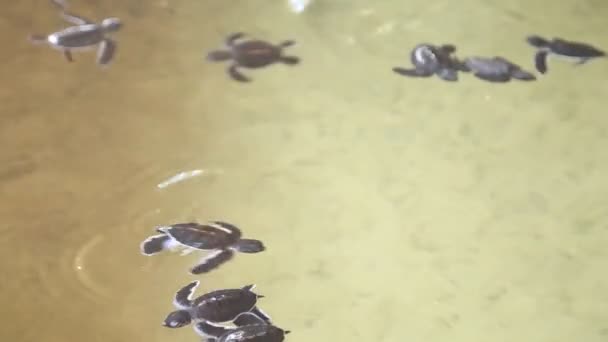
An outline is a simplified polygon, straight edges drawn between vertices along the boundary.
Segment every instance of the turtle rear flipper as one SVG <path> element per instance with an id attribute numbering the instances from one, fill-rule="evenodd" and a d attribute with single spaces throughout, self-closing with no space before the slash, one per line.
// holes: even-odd
<path id="1" fill-rule="evenodd" d="M 190 308 L 192 305 L 193 295 L 200 283 L 199 281 L 193 281 L 176 292 L 173 303 L 175 307 L 185 310 Z"/>
<path id="2" fill-rule="evenodd" d="M 545 48 L 549 47 L 550 43 L 548 40 L 537 35 L 532 35 L 527 37 L 527 42 L 531 45 L 537 48 Z"/>
<path id="3" fill-rule="evenodd" d="M 281 56 L 278 60 L 287 65 L 295 65 L 299 64 L 300 60 L 300 58 L 293 56 Z"/>
<path id="4" fill-rule="evenodd" d="M 214 269 L 218 267 L 222 264 L 232 259 L 234 252 L 228 249 L 223 250 L 218 250 L 211 253 L 201 260 L 199 264 L 191 268 L 190 273 L 196 275 L 209 272 Z"/>
<path id="5" fill-rule="evenodd" d="M 538 72 L 545 74 L 547 71 L 547 64 L 548 52 L 546 51 L 538 51 L 535 55 L 535 66 Z"/>
<path id="6" fill-rule="evenodd" d="M 396 73 L 403 76 L 414 77 L 429 77 L 434 73 L 425 70 L 419 69 L 407 69 L 399 67 L 396 67 L 391 70 Z"/>
<path id="7" fill-rule="evenodd" d="M 142 242 L 140 246 L 141 253 L 144 255 L 153 255 L 161 252 L 166 249 L 170 248 L 172 245 L 172 240 L 168 235 L 164 234 L 154 235 L 149 237 Z"/>
<path id="8" fill-rule="evenodd" d="M 521 69 L 518 69 L 513 71 L 511 76 L 516 79 L 524 81 L 532 81 L 536 80 L 536 76 L 531 73 Z"/>
<path id="9" fill-rule="evenodd" d="M 235 243 L 232 247 L 239 252 L 244 253 L 258 253 L 263 251 L 266 249 L 264 245 L 261 241 L 253 239 L 240 239 L 239 241 Z"/>

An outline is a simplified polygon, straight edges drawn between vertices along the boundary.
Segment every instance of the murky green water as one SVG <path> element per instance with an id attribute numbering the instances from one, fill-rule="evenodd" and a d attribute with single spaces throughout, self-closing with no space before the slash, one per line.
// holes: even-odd
<path id="1" fill-rule="evenodd" d="M 580 67 L 552 61 L 549 74 L 532 83 L 488 84 L 464 74 L 456 85 L 433 79 L 407 79 L 391 73 L 392 66 L 409 64 L 409 49 L 419 42 L 456 43 L 459 55 L 503 55 L 531 70 L 533 50 L 523 40 L 529 33 L 583 40 L 608 49 L 605 31 L 608 4 L 604 1 L 381 1 L 318 1 L 300 16 L 289 11 L 284 1 L 118 1 L 71 0 L 72 10 L 90 17 L 119 16 L 126 25 L 116 36 L 120 44 L 115 64 L 103 71 L 94 65 L 94 53 L 75 54 L 75 63 L 66 63 L 58 52 L 29 44 L 27 34 L 48 32 L 64 25 L 46 1 L 23 0 L 5 5 L 0 18 L 4 47 L 1 54 L 0 212 L 3 218 L 0 241 L 3 279 L 0 283 L 1 341 L 148 341 L 198 341 L 191 327 L 174 330 L 161 327 L 175 291 L 195 278 L 203 281 L 199 291 L 255 284 L 266 297 L 261 304 L 279 326 L 293 331 L 286 341 L 472 341 L 599 342 L 608 340 L 607 207 L 608 140 L 606 106 L 608 62 L 602 60 Z M 199 256 L 166 253 L 152 258 L 139 255 L 138 244 L 160 224 L 220 218 L 241 226 L 247 236 L 262 239 L 269 249 L 258 255 L 238 255 L 232 262 L 207 276 L 193 277 L 186 272 Z M 225 35 L 238 30 L 272 41 L 298 40 L 288 52 L 303 58 L 298 67 L 279 66 L 246 72 L 255 82 L 245 86 L 227 79 L 225 65 L 205 63 L 203 54 L 220 46 Z M 194 169 L 211 170 L 206 174 L 163 189 L 155 186 L 176 173 Z"/>

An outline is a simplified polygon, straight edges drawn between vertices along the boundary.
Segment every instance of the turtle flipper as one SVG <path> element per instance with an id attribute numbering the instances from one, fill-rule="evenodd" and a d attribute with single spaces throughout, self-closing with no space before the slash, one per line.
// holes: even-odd
<path id="1" fill-rule="evenodd" d="M 458 75 L 457 70 L 449 68 L 443 68 L 437 71 L 437 76 L 446 81 L 453 82 L 459 81 L 458 80 Z"/>
<path id="2" fill-rule="evenodd" d="M 540 73 L 545 74 L 547 71 L 547 64 L 548 52 L 546 51 L 538 51 L 535 55 L 535 60 L 534 58 L 536 70 L 537 69 Z"/>
<path id="3" fill-rule="evenodd" d="M 93 23 L 93 21 L 77 15 L 67 12 L 67 4 L 62 0 L 51 0 L 52 4 L 60 10 L 60 14 L 64 20 L 75 25 L 82 25 L 89 24 Z"/>
<path id="4" fill-rule="evenodd" d="M 63 50 L 63 54 L 65 59 L 69 62 L 73 62 L 73 57 L 70 50 Z"/>
<path id="5" fill-rule="evenodd" d="M 524 81 L 532 81 L 536 80 L 536 76 L 533 74 L 529 72 L 522 69 L 517 69 L 512 72 L 511 76 L 516 79 Z"/>
<path id="6" fill-rule="evenodd" d="M 495 83 L 501 83 L 508 82 L 511 78 L 510 74 L 504 73 L 495 73 L 489 74 L 479 73 L 475 73 L 474 76 L 482 80 Z"/>
<path id="7" fill-rule="evenodd" d="M 279 59 L 281 62 L 287 65 L 295 65 L 299 64 L 300 60 L 300 58 L 293 56 L 281 56 Z"/>
<path id="8" fill-rule="evenodd" d="M 258 307 L 256 306 L 250 311 L 252 315 L 256 317 L 259 323 L 259 321 L 270 325 L 272 320 L 270 316 L 263 311 Z"/>
<path id="9" fill-rule="evenodd" d="M 116 48 L 116 43 L 113 39 L 105 38 L 99 45 L 97 53 L 97 63 L 100 65 L 106 65 L 110 63 L 113 58 L 115 54 Z"/>
<path id="10" fill-rule="evenodd" d="M 156 254 L 170 247 L 172 239 L 168 235 L 164 234 L 154 235 L 149 237 L 143 241 L 140 245 L 140 250 L 142 254 L 147 256 Z"/>
<path id="11" fill-rule="evenodd" d="M 266 324 L 271 324 L 270 319 L 266 320 L 256 314 L 252 312 L 248 312 L 238 315 L 236 318 L 233 322 L 235 326 L 240 327 L 249 325 Z"/>
<path id="12" fill-rule="evenodd" d="M 183 287 L 183 288 L 176 292 L 173 303 L 175 307 L 181 309 L 185 310 L 191 307 L 192 303 L 193 295 L 200 283 L 199 281 L 194 281 Z"/>
<path id="13" fill-rule="evenodd" d="M 246 35 L 242 32 L 238 32 L 230 34 L 227 38 L 226 37 L 225 43 L 227 46 L 231 47 L 235 45 L 236 41 L 244 37 Z"/>
<path id="14" fill-rule="evenodd" d="M 240 82 L 250 82 L 250 79 L 243 75 L 238 69 L 237 65 L 233 64 L 228 69 L 228 73 L 232 79 L 233 79 Z"/>
<path id="15" fill-rule="evenodd" d="M 209 254 L 204 258 L 200 262 L 200 263 L 191 268 L 190 273 L 196 275 L 209 272 L 218 267 L 233 258 L 234 253 L 232 250 L 227 249 L 215 251 Z"/>
<path id="16" fill-rule="evenodd" d="M 258 253 L 264 251 L 266 249 L 264 245 L 261 241 L 253 239 L 240 239 L 238 242 L 233 245 L 233 248 L 239 252 L 244 253 Z"/>
<path id="17" fill-rule="evenodd" d="M 282 42 L 277 45 L 281 48 L 286 48 L 292 46 L 296 44 L 296 42 L 292 40 L 286 40 Z"/>
<path id="18" fill-rule="evenodd" d="M 203 337 L 205 337 L 208 339 L 205 341 L 215 341 L 217 337 L 218 337 L 230 330 L 231 329 L 205 321 L 194 324 L 194 329 L 197 334 Z"/>
<path id="19" fill-rule="evenodd" d="M 419 69 L 407 69 L 399 67 L 395 67 L 391 70 L 396 73 L 403 76 L 414 77 L 429 77 L 434 73 L 425 70 Z"/>
<path id="20" fill-rule="evenodd" d="M 548 40 L 537 35 L 531 35 L 526 38 L 526 39 L 529 44 L 537 48 L 545 48 L 549 46 L 551 44 Z"/>

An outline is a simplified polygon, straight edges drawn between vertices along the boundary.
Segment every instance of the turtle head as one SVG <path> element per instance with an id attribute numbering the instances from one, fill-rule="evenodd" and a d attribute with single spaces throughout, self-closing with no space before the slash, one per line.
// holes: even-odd
<path id="1" fill-rule="evenodd" d="M 163 326 L 170 328 L 178 328 L 182 327 L 191 323 L 191 317 L 190 313 L 186 310 L 176 310 L 178 311 L 171 312 L 166 318 L 163 323 Z"/>
<path id="2" fill-rule="evenodd" d="M 119 30 L 122 26 L 123 25 L 121 20 L 117 18 L 111 17 L 113 18 L 108 18 L 104 19 L 101 23 L 101 25 L 106 32 L 114 32 Z"/>

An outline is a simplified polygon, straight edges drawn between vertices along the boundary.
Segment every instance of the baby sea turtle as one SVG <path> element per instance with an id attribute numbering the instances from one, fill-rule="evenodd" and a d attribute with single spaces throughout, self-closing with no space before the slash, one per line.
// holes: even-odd
<path id="1" fill-rule="evenodd" d="M 109 37 L 109 33 L 117 31 L 122 27 L 122 23 L 120 19 L 116 18 L 109 18 L 103 19 L 101 23 L 96 23 L 88 19 L 67 12 L 65 3 L 59 0 L 51 0 L 60 10 L 61 16 L 67 21 L 75 25 L 66 28 L 60 31 L 52 33 L 47 36 L 41 35 L 30 35 L 30 40 L 35 43 L 45 43 L 58 50 L 62 51 L 67 61 L 73 62 L 72 51 L 78 51 L 89 50 L 97 46 L 97 62 L 100 66 L 109 64 L 115 55 L 116 47 L 116 42 Z"/>
<path id="2" fill-rule="evenodd" d="M 270 318 L 256 306 L 257 300 L 264 297 L 253 292 L 255 285 L 249 285 L 239 289 L 230 289 L 218 290 L 210 292 L 193 299 L 193 295 L 200 282 L 198 281 L 193 281 L 178 291 L 175 295 L 173 303 L 178 310 L 171 312 L 163 322 L 163 326 L 170 328 L 179 328 L 187 325 L 194 321 L 206 321 L 216 323 L 232 322 L 241 314 L 249 312 L 263 322 L 269 322 Z"/>
<path id="3" fill-rule="evenodd" d="M 531 81 L 537 78 L 531 73 L 524 70 L 519 66 L 509 61 L 502 57 L 469 57 L 464 59 L 463 63 L 466 68 L 474 74 L 477 78 L 491 82 L 507 82 L 513 79 L 517 79 L 525 81 Z"/>
<path id="4" fill-rule="evenodd" d="M 551 41 L 536 35 L 533 35 L 526 38 L 529 44 L 538 49 L 537 53 L 535 55 L 535 65 L 537 70 L 543 74 L 547 72 L 547 59 L 549 55 L 572 60 L 578 65 L 583 64 L 592 59 L 606 56 L 605 52 L 597 48 L 585 43 L 570 41 L 558 38 L 553 38 Z"/>
<path id="5" fill-rule="evenodd" d="M 209 322 L 200 322 L 195 325 L 195 331 L 200 335 L 204 337 L 202 341 L 209 342 L 280 342 L 284 341 L 285 335 L 289 334 L 290 330 L 284 330 L 268 322 L 262 320 L 258 317 L 249 313 L 244 313 L 234 320 L 235 328 L 228 328 L 216 325 Z"/>
<path id="6" fill-rule="evenodd" d="M 460 62 L 450 55 L 456 51 L 456 46 L 448 44 L 439 46 L 435 46 L 430 44 L 418 44 L 411 52 L 410 58 L 414 68 L 408 69 L 397 67 L 391 69 L 396 73 L 406 76 L 413 77 L 428 77 L 435 75 L 446 81 L 458 81 L 457 71 L 463 71 Z"/>
<path id="7" fill-rule="evenodd" d="M 289 65 L 295 65 L 299 63 L 300 58 L 292 56 L 285 56 L 282 54 L 284 48 L 294 45 L 296 43 L 291 40 L 284 41 L 276 45 L 260 40 L 248 40 L 236 42 L 246 35 L 243 33 L 233 33 L 226 38 L 225 43 L 228 49 L 224 50 L 218 50 L 210 52 L 207 56 L 207 60 L 216 62 L 232 60 L 232 64 L 228 67 L 228 72 L 232 79 L 242 82 L 247 82 L 251 80 L 238 71 L 238 67 L 251 68 L 260 68 L 274 63 L 279 62 Z"/>
<path id="8" fill-rule="evenodd" d="M 141 253 L 148 256 L 156 254 L 166 249 L 174 250 L 178 248 L 183 248 L 182 256 L 196 250 L 210 250 L 211 252 L 189 271 L 193 274 L 200 274 L 209 272 L 233 258 L 235 252 L 248 253 L 256 253 L 264 251 L 265 247 L 261 241 L 252 239 L 242 239 L 241 230 L 235 226 L 229 223 L 218 221 L 212 221 L 205 224 L 200 224 L 195 222 L 185 223 L 180 223 L 168 226 L 161 226 L 156 229 L 160 234 L 151 236 L 144 240 L 140 245 Z"/>

